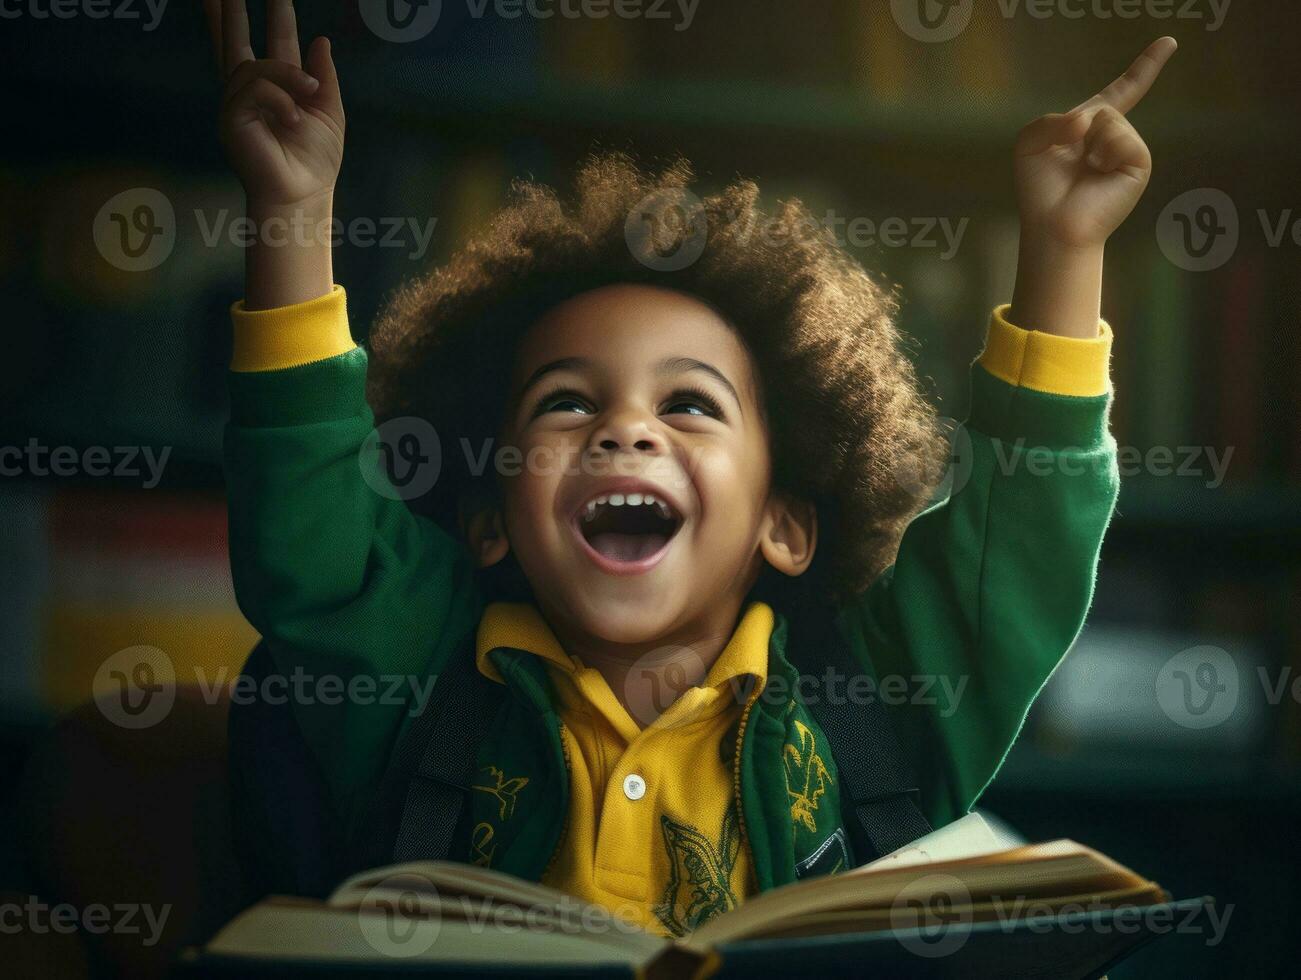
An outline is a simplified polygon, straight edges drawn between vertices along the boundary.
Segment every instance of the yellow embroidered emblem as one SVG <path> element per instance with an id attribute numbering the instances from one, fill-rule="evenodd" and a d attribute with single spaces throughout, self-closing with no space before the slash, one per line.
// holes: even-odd
<path id="1" fill-rule="evenodd" d="M 835 783 L 817 750 L 816 739 L 812 731 L 797 719 L 794 723 L 799 744 L 786 743 L 783 748 L 783 760 L 785 765 L 788 793 L 791 798 L 791 822 L 801 824 L 812 833 L 818 831 L 814 812 L 819 808 L 819 799 L 825 794 L 827 785 Z"/>
<path id="2" fill-rule="evenodd" d="M 483 767 L 483 771 L 487 771 L 493 778 L 496 784 L 491 786 L 476 784 L 471 788 L 488 793 L 496 799 L 499 805 L 499 820 L 505 820 L 514 814 L 517 793 L 530 782 L 528 777 L 522 777 L 506 778 L 503 772 L 495 766 Z"/>
<path id="3" fill-rule="evenodd" d="M 695 827 L 675 822 L 664 815 L 660 818 L 665 847 L 670 861 L 670 875 L 660 901 L 651 911 L 671 935 L 683 936 L 713 917 L 736 907 L 739 903 L 731 882 L 741 846 L 740 824 L 736 806 L 733 802 L 725 812 L 718 840 L 714 841 Z"/>
<path id="4" fill-rule="evenodd" d="M 485 867 L 489 867 L 495 852 L 496 847 L 494 843 L 491 848 L 487 847 L 495 835 L 493 827 L 488 822 L 481 822 L 475 826 L 472 833 L 471 844 L 473 854 L 472 863 Z"/>

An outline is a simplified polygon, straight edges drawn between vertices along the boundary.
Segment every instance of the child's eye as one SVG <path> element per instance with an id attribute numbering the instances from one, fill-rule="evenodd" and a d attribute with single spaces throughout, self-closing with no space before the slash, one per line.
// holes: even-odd
<path id="1" fill-rule="evenodd" d="M 591 413 L 591 407 L 581 395 L 571 390 L 561 389 L 542 396 L 537 402 L 533 413 L 533 417 L 553 411 Z"/>
<path id="2" fill-rule="evenodd" d="M 707 417 L 721 418 L 723 414 L 720 404 L 717 399 L 702 389 L 692 388 L 675 391 L 664 407 L 663 414 L 691 414 Z"/>

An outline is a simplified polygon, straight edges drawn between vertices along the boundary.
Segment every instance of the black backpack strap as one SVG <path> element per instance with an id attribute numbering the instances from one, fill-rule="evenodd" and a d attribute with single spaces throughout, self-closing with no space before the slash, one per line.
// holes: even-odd
<path id="1" fill-rule="evenodd" d="M 839 775 L 843 810 L 858 864 L 862 864 L 902 847 L 933 830 L 918 805 L 919 790 L 886 709 L 878 697 L 867 698 L 866 703 L 853 703 L 842 695 L 833 699 L 824 692 L 806 705 L 828 739 Z M 829 669 L 844 682 L 862 673 L 863 667 L 858 663 L 838 629 L 830 622 L 813 645 L 793 644 L 791 662 L 798 670 L 820 677 Z"/>
<path id="2" fill-rule="evenodd" d="M 271 892 L 325 898 L 349 868 L 342 864 L 346 834 L 332 803 L 325 775 L 295 720 L 290 701 L 260 697 L 232 699 L 228 717 L 228 749 L 233 831 L 245 904 L 252 904 Z M 240 673 L 253 682 L 253 690 L 264 691 L 269 678 L 285 679 L 276 666 L 267 642 L 263 639 L 253 650 Z"/>
<path id="3" fill-rule="evenodd" d="M 494 722 L 504 696 L 504 688 L 480 675 L 473 656 L 460 650 L 435 683 L 432 696 L 400 745 L 394 764 L 407 783 L 390 858 L 398 862 L 421 859 L 454 859 L 453 842 L 461 818 L 468 812 L 479 747 Z"/>

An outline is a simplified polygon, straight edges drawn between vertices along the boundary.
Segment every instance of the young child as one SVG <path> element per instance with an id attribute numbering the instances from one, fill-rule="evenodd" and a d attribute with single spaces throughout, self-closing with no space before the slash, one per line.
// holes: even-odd
<path id="1" fill-rule="evenodd" d="M 238 598 L 281 672 L 356 679 L 431 678 L 472 662 L 499 698 L 481 730 L 464 828 L 452 856 L 555 886 L 663 933 L 680 934 L 766 888 L 864 863 L 882 847 L 855 846 L 849 795 L 808 692 L 872 709 L 901 678 L 889 714 L 927 822 L 937 827 L 966 813 L 995 774 L 1033 699 L 1083 625 L 1119 480 L 1108 426 L 1110 329 L 1099 314 L 1104 242 L 1135 206 L 1150 176 L 1150 153 L 1124 116 L 1148 91 L 1176 44 L 1160 38 L 1113 84 L 1069 112 L 1041 117 L 1019 134 L 1014 161 L 1022 237 L 1013 302 L 994 310 L 984 351 L 972 369 L 969 468 L 949 498 L 923 512 L 946 452 L 893 325 L 893 299 L 831 241 L 809 234 L 799 204 L 763 216 L 753 184 L 741 182 L 702 202 L 703 252 L 689 264 L 652 262 L 629 243 L 628 219 L 649 209 L 657 255 L 674 254 L 699 225 L 668 220 L 689 175 L 681 165 L 648 176 L 621 157 L 596 158 L 581 171 L 572 208 L 538 185 L 517 184 L 513 203 L 445 267 L 409 285 L 389 304 L 364 350 L 354 345 L 326 242 L 250 247 L 245 300 L 233 306 L 232 418 L 226 436 L 232 563 Z M 291 0 L 270 1 L 266 58 L 255 60 L 243 0 L 208 0 L 208 13 L 226 85 L 220 132 L 255 222 L 328 221 L 345 138 L 341 95 L 327 40 L 316 38 L 301 61 Z M 403 698 L 296 698 L 292 711 L 352 839 L 364 836 L 386 769 L 421 714 L 414 683 Z M 441 435 L 441 470 L 431 490 L 410 500 L 365 467 L 375 420 L 423 418 Z M 821 677 L 835 643 L 847 645 L 861 677 Z"/>

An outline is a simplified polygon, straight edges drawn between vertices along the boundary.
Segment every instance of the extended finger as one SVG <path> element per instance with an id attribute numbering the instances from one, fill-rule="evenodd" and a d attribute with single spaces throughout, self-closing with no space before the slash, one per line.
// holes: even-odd
<path id="1" fill-rule="evenodd" d="M 287 127 L 297 123 L 301 117 L 294 98 L 289 92 L 266 77 L 256 77 L 237 91 L 230 100 L 231 110 L 228 117 L 237 124 L 250 117 L 264 113 L 276 117 Z"/>
<path id="2" fill-rule="evenodd" d="M 281 88 L 302 98 L 312 95 L 319 87 L 319 81 L 300 68 L 278 60 L 263 59 L 241 63 L 231 75 L 228 81 L 226 103 L 233 103 L 239 96 L 240 91 L 256 79 L 266 79 Z"/>
<path id="3" fill-rule="evenodd" d="M 327 112 L 342 129 L 345 123 L 338 77 L 332 58 L 332 50 L 328 38 L 322 36 L 316 38 L 311 44 L 307 53 L 306 69 L 320 82 L 320 88 L 314 100 L 313 104 Z"/>
<path id="4" fill-rule="evenodd" d="M 245 0 L 223 0 L 220 4 L 223 51 L 223 69 L 225 76 L 229 77 L 240 64 L 254 58 L 253 50 L 249 39 L 249 27 Z"/>
<path id="5" fill-rule="evenodd" d="M 1098 113 L 1084 140 L 1086 162 L 1095 170 L 1101 173 L 1109 173 L 1126 166 L 1142 171 L 1150 170 L 1151 162 L 1150 152 L 1145 143 L 1131 124 L 1116 110 L 1107 109 Z"/>
<path id="6" fill-rule="evenodd" d="M 268 10 L 267 21 L 268 48 L 266 56 L 297 66 L 301 66 L 301 59 L 295 11 L 292 0 L 271 0 Z"/>
<path id="7" fill-rule="evenodd" d="M 203 6 L 215 61 L 219 73 L 225 76 L 223 65 L 222 22 L 221 0 L 203 0 Z"/>
<path id="8" fill-rule="evenodd" d="M 1141 53 L 1123 74 L 1098 93 L 1076 107 L 1073 111 L 1109 105 L 1122 113 L 1127 113 L 1138 104 L 1150 89 L 1166 63 L 1177 49 L 1177 43 L 1173 37 L 1166 36 L 1156 40 Z"/>
<path id="9" fill-rule="evenodd" d="M 1074 111 L 1070 113 L 1045 115 L 1035 120 L 1022 129 L 1015 143 L 1015 153 L 1020 156 L 1032 156 L 1058 145 L 1067 145 L 1075 143 L 1083 138 L 1089 127 L 1091 115 L 1087 112 Z"/>

